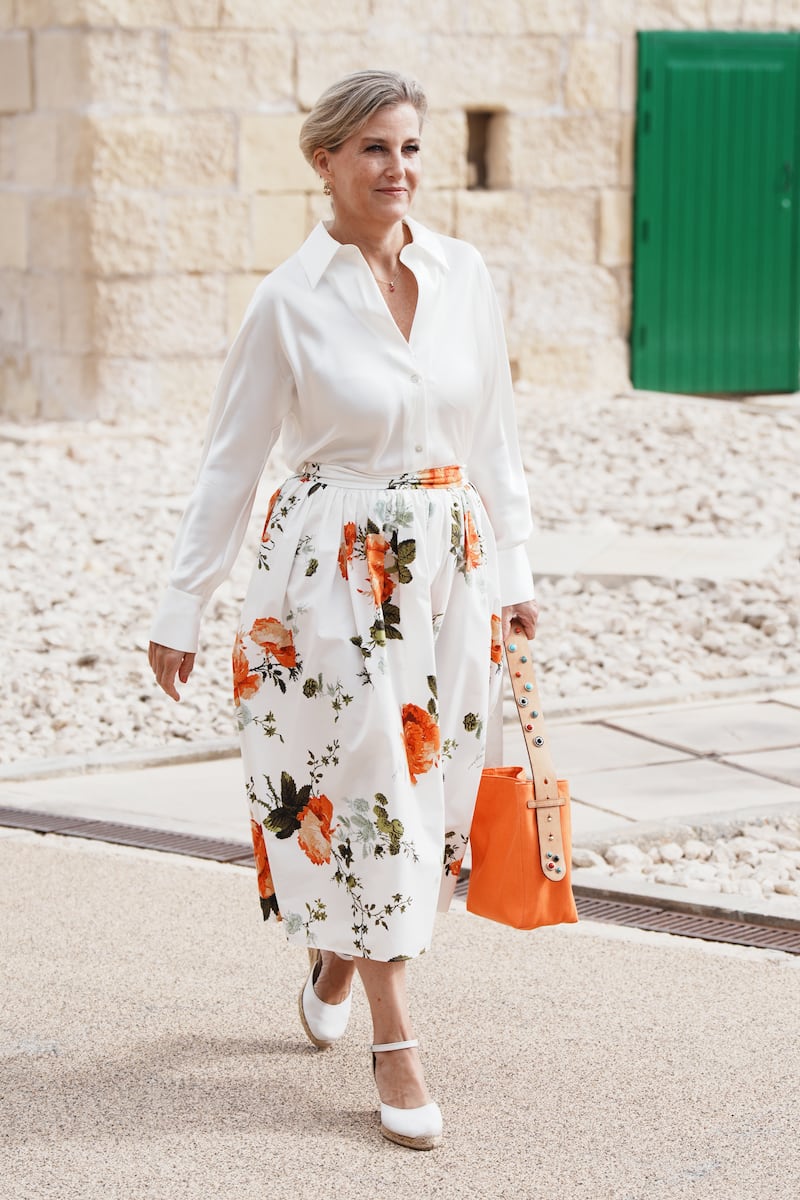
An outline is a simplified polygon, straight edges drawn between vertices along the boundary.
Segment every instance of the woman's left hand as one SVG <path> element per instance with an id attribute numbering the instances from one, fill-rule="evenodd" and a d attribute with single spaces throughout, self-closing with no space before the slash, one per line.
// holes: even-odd
<path id="1" fill-rule="evenodd" d="M 535 636 L 539 613 L 537 601 L 533 600 L 509 606 L 502 606 L 502 624 L 503 640 L 507 641 L 511 631 L 512 622 L 520 627 L 525 636 L 531 641 Z"/>

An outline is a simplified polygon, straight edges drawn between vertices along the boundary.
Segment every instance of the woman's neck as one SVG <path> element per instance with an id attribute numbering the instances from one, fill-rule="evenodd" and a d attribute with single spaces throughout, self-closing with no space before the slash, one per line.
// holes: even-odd
<path id="1" fill-rule="evenodd" d="M 372 269 L 378 273 L 391 274 L 396 269 L 402 247 L 412 238 L 405 222 L 399 221 L 388 227 L 366 231 L 362 228 L 348 228 L 344 221 L 338 220 L 335 215 L 332 222 L 327 228 L 329 235 L 342 244 L 353 244 L 358 248 Z"/>

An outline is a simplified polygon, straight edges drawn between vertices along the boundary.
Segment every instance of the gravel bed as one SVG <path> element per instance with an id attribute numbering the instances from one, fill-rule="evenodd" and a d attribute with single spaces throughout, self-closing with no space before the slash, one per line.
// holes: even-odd
<path id="1" fill-rule="evenodd" d="M 579 884 L 583 869 L 632 880 L 714 893 L 741 896 L 758 900 L 773 900 L 796 918 L 800 912 L 800 816 L 784 815 L 738 823 L 728 823 L 716 829 L 683 826 L 660 838 L 649 838 L 637 843 L 625 842 L 613 843 L 599 851 L 580 847 L 573 849 L 574 882 Z"/>
<path id="2" fill-rule="evenodd" d="M 616 695 L 668 684 L 680 690 L 709 681 L 756 676 L 776 679 L 799 672 L 798 619 L 800 524 L 800 412 L 755 412 L 737 403 L 649 396 L 609 399 L 542 398 L 520 395 L 520 424 L 536 519 L 541 529 L 685 532 L 709 537 L 783 535 L 786 549 L 760 581 L 713 583 L 633 580 L 614 586 L 571 579 L 541 579 L 536 586 L 543 612 L 538 647 L 542 691 L 548 705 L 591 698 L 610 704 Z M 229 674 L 230 649 L 270 489 L 284 473 L 279 458 L 269 464 L 245 545 L 230 580 L 217 592 L 207 613 L 197 670 L 178 705 L 156 690 L 145 658 L 149 623 L 162 587 L 177 522 L 195 473 L 206 417 L 183 414 L 162 427 L 154 418 L 116 427 L 98 423 L 0 427 L 0 536 L 4 555 L 2 649 L 6 682 L 0 702 L 0 762 L 233 737 Z"/>

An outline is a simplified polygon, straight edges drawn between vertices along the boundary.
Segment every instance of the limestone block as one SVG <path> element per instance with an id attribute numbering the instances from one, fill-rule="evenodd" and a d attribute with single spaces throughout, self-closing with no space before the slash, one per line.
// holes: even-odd
<path id="1" fill-rule="evenodd" d="M 96 414 L 95 390 L 96 380 L 95 361 L 86 355 L 38 355 L 35 364 L 35 373 L 39 398 L 39 415 L 47 420 L 90 418 Z"/>
<path id="2" fill-rule="evenodd" d="M 430 40 L 430 64 L 426 85 L 431 105 L 444 108 L 460 105 L 477 109 L 510 108 L 532 112 L 543 111 L 558 103 L 560 98 L 561 48 L 560 39 L 554 36 L 505 38 L 456 37 L 435 35 Z"/>
<path id="3" fill-rule="evenodd" d="M 14 123 L 15 148 L 13 177 L 16 183 L 29 187 L 48 189 L 61 182 L 58 171 L 59 137 L 59 120 L 56 114 L 31 113 L 17 117 Z"/>
<path id="4" fill-rule="evenodd" d="M 591 345 L 560 340 L 553 343 L 540 343 L 534 339 L 523 342 L 518 351 L 520 379 L 537 389 L 578 393 L 588 391 L 593 387 L 592 352 Z"/>
<path id="5" fill-rule="evenodd" d="M 527 238 L 529 219 L 527 199 L 518 192 L 481 190 L 459 191 L 456 200 L 456 236 L 472 243 L 485 255 L 493 250 L 502 249 L 514 257 Z"/>
<path id="6" fill-rule="evenodd" d="M 165 71 L 163 41 L 160 31 L 94 31 L 87 34 L 87 51 L 91 105 L 103 107 L 104 111 L 131 109 L 138 111 L 164 107 Z"/>
<path id="7" fill-rule="evenodd" d="M 220 372 L 222 360 L 221 356 L 190 359 L 162 359 L 153 364 L 156 393 L 161 413 L 172 414 L 188 413 L 196 415 L 198 434 L 201 434 Z"/>
<path id="8" fill-rule="evenodd" d="M 29 224 L 29 217 L 26 197 L 20 194 L 5 192 L 0 194 L 0 268 L 10 268 L 24 270 L 29 266 L 28 246 Z"/>
<path id="9" fill-rule="evenodd" d="M 236 181 L 237 130 L 236 122 L 232 115 L 206 113 L 201 115 L 176 116 L 164 119 L 164 169 L 163 182 L 165 186 L 196 188 L 227 186 Z"/>
<path id="10" fill-rule="evenodd" d="M 535 34 L 573 34 L 581 32 L 584 27 L 584 5 L 581 0 L 523 0 L 522 10 L 526 31 Z"/>
<path id="11" fill-rule="evenodd" d="M 165 179 L 165 163 L 168 128 L 164 118 L 148 116 L 91 117 L 92 134 L 94 141 L 94 173 L 96 186 L 102 189 L 119 185 L 144 188 L 159 188 L 163 182 L 168 184 L 176 181 Z"/>
<path id="12" fill-rule="evenodd" d="M 293 95 L 293 68 L 294 46 L 290 35 L 254 33 L 245 34 L 214 32 L 181 32 L 173 34 L 170 40 L 168 65 L 170 100 L 174 106 L 185 110 L 217 108 L 250 110 L 279 103 L 290 106 Z"/>
<path id="13" fill-rule="evenodd" d="M 620 43 L 620 110 L 625 113 L 635 112 L 638 86 L 637 79 L 637 46 L 636 39 L 632 37 L 623 37 Z"/>
<path id="14" fill-rule="evenodd" d="M 597 259 L 597 205 L 594 193 L 589 191 L 546 190 L 534 192 L 530 206 L 529 226 L 519 252 L 520 260 L 531 269 L 543 265 L 547 266 L 572 263 L 595 263 Z"/>
<path id="15" fill-rule="evenodd" d="M 228 345 L 232 343 L 242 323 L 244 315 L 257 286 L 264 277 L 263 273 L 252 272 L 232 274 L 227 277 L 227 339 Z"/>
<path id="16" fill-rule="evenodd" d="M 592 390 L 607 394 L 616 394 L 629 392 L 632 386 L 630 376 L 630 347 L 626 337 L 616 337 L 596 342 L 593 347 L 592 366 L 593 375 Z"/>
<path id="17" fill-rule="evenodd" d="M 586 267 L 556 271 L 543 270 L 526 274 L 523 285 L 518 279 L 515 286 L 513 308 L 513 327 L 527 338 L 551 342 L 561 337 L 567 340 L 585 341 L 593 337 L 617 336 L 620 331 L 620 303 L 618 286 L 612 273 L 600 267 Z"/>
<path id="18" fill-rule="evenodd" d="M 620 33 L 632 35 L 638 25 L 638 10 L 639 0 L 594 0 L 593 6 L 594 10 L 592 24 L 594 30 L 606 34 Z"/>
<path id="19" fill-rule="evenodd" d="M 103 357 L 96 360 L 95 403 L 98 417 L 106 422 L 129 421 L 131 417 L 159 408 L 156 381 L 157 363 L 140 359 Z M 167 414 L 159 414 L 159 420 L 163 420 Z"/>
<path id="20" fill-rule="evenodd" d="M 367 25 L 370 17 L 370 0 L 348 0 L 347 4 L 336 4 L 321 3 L 317 0 L 294 0 L 290 5 L 283 0 L 221 0 L 219 22 L 222 27 L 238 28 L 258 30 L 289 31 L 304 33 L 310 30 L 325 32 L 337 30 L 363 31 Z"/>
<path id="21" fill-rule="evenodd" d="M 24 300 L 27 278 L 22 272 L 4 271 L 0 279 L 0 347 L 7 349 L 12 346 L 21 348 L 24 341 Z"/>
<path id="22" fill-rule="evenodd" d="M 87 24 L 105 26 L 112 25 L 135 28 L 160 27 L 177 25 L 192 28 L 216 28 L 218 19 L 218 0 L 83 0 L 82 6 Z"/>
<path id="23" fill-rule="evenodd" d="M 588 114 L 541 116 L 531 120 L 512 119 L 519 129 L 513 145 L 512 177 L 515 186 L 564 187 L 595 187 L 616 185 L 619 176 L 621 115 L 617 113 Z"/>
<path id="24" fill-rule="evenodd" d="M 86 19 L 83 0 L 16 0 L 16 22 L 18 26 L 33 29 L 39 29 L 51 26 L 71 26 L 84 23 Z"/>
<path id="25" fill-rule="evenodd" d="M 15 164 L 16 152 L 15 145 L 16 141 L 15 132 L 17 121 L 21 118 L 15 117 L 0 117 L 0 182 L 6 183 L 15 182 Z"/>
<path id="26" fill-rule="evenodd" d="M 14 4 L 14 0 L 0 0 L 0 29 L 11 29 L 15 27 Z"/>
<path id="27" fill-rule="evenodd" d="M 30 355 L 23 354 L 7 355 L 0 363 L 0 415 L 17 420 L 31 420 L 38 415 L 38 396 L 33 376 Z"/>
<path id="28" fill-rule="evenodd" d="M 178 354 L 205 355 L 220 351 L 225 344 L 226 322 L 224 281 L 220 276 L 154 276 L 143 278 L 98 279 L 95 306 L 95 345 L 100 354 L 113 356 Z"/>
<path id="29" fill-rule="evenodd" d="M 576 39 L 571 43 L 569 51 L 569 63 L 566 80 L 566 105 L 567 109 L 599 111 L 618 110 L 620 102 L 620 43 L 616 41 L 606 41 L 597 39 L 585 40 Z"/>
<path id="30" fill-rule="evenodd" d="M 421 143 L 424 186 L 428 189 L 441 188 L 464 188 L 467 182 L 467 144 L 468 136 L 466 115 L 462 112 L 435 112 L 427 116 L 423 126 Z"/>
<path id="31" fill-rule="evenodd" d="M 425 225 L 439 233 L 449 236 L 455 236 L 456 217 L 455 212 L 455 207 L 457 192 L 446 190 L 431 191 L 423 186 L 418 192 L 415 198 L 411 215 Z"/>
<path id="32" fill-rule="evenodd" d="M 86 268 L 89 256 L 88 213 L 84 200 L 78 196 L 44 195 L 31 198 L 29 219 L 30 235 L 30 264 L 35 269 L 55 271 L 79 271 Z"/>
<path id="33" fill-rule="evenodd" d="M 324 89 L 348 73 L 382 64 L 391 64 L 392 68 L 429 82 L 431 55 L 430 40 L 422 30 L 409 31 L 411 27 L 404 24 L 394 33 L 373 33 L 371 25 L 368 32 L 360 34 L 343 32 L 323 33 L 304 33 L 297 38 L 297 97 L 302 108 L 310 109 Z M 457 102 L 450 97 L 440 105 L 429 96 L 430 104 L 443 108 L 451 107 Z"/>
<path id="34" fill-rule="evenodd" d="M 92 169 L 92 146 L 88 119 L 82 115 L 71 113 L 63 113 L 59 115 L 58 154 L 58 177 L 61 187 L 82 188 L 93 182 Z"/>
<path id="35" fill-rule="evenodd" d="M 90 212 L 90 247 L 92 268 L 99 275 L 143 274 L 157 270 L 162 259 L 162 198 L 158 193 L 146 191 L 122 192 L 114 190 L 101 193 L 92 202 Z"/>
<path id="36" fill-rule="evenodd" d="M 775 25 L 780 29 L 785 29 L 796 30 L 800 29 L 800 7 L 797 3 L 797 0 L 774 0 L 775 5 L 774 16 Z"/>
<path id="37" fill-rule="evenodd" d="M 742 7 L 742 24 L 745 28 L 770 29 L 773 25 L 773 0 L 743 0 Z"/>
<path id="38" fill-rule="evenodd" d="M 707 26 L 706 7 L 705 0 L 636 0 L 635 8 L 636 26 L 638 30 L 659 29 L 679 29 L 683 28 L 702 29 Z"/>
<path id="39" fill-rule="evenodd" d="M 303 157 L 298 145 L 299 131 L 304 119 L 304 113 L 244 116 L 241 120 L 240 145 L 240 185 L 245 192 L 280 192 L 313 191 L 319 187 L 318 179 Z"/>
<path id="40" fill-rule="evenodd" d="M 93 350 L 95 281 L 90 275 L 60 275 L 61 349 L 71 353 L 87 353 Z"/>
<path id="41" fill-rule="evenodd" d="M 91 91 L 87 34 L 83 31 L 69 30 L 47 30 L 36 33 L 34 47 L 34 65 L 36 84 L 36 104 L 39 109 L 81 109 L 91 101 Z"/>
<path id="42" fill-rule="evenodd" d="M 25 326 L 27 347 L 32 350 L 46 349 L 53 350 L 61 350 L 61 309 L 59 277 L 54 275 L 30 275 L 26 276 L 25 299 Z"/>
<path id="43" fill-rule="evenodd" d="M 633 219 L 631 194 L 628 190 L 604 189 L 600 195 L 600 252 L 599 261 L 605 266 L 615 266 L 629 264 L 632 258 L 632 227 Z"/>
<path id="44" fill-rule="evenodd" d="M 29 36 L 27 32 L 10 32 L 0 35 L 0 112 L 16 112 L 29 110 L 32 106 L 32 85 L 31 81 Z"/>
<path id="45" fill-rule="evenodd" d="M 306 228 L 306 195 L 301 193 L 274 196 L 258 195 L 253 198 L 251 208 L 252 230 L 252 251 L 250 265 L 262 270 L 271 270 L 296 250 L 305 238 Z"/>
<path id="46" fill-rule="evenodd" d="M 227 271 L 241 269 L 247 262 L 249 255 L 249 206 L 246 198 L 233 196 L 196 195 L 169 197 L 166 202 L 166 262 L 169 269 L 176 271 Z"/>
<path id="47" fill-rule="evenodd" d="M 742 0 L 708 0 L 708 18 L 710 27 L 733 27 L 738 26 L 741 16 Z"/>
<path id="48" fill-rule="evenodd" d="M 332 219 L 333 212 L 330 199 L 324 196 L 320 190 L 306 194 L 305 229 L 306 237 L 320 220 L 328 222 Z M 418 202 L 420 193 L 418 193 L 417 202 Z"/>
<path id="49" fill-rule="evenodd" d="M 625 113 L 621 115 L 620 128 L 620 145 L 619 178 L 620 185 L 624 187 L 633 187 L 634 183 L 635 159 L 635 117 L 633 113 Z"/>

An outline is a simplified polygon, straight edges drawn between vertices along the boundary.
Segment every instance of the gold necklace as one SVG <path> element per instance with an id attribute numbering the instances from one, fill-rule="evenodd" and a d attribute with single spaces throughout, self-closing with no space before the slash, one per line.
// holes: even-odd
<path id="1" fill-rule="evenodd" d="M 373 274 L 377 282 L 381 283 L 388 287 L 390 293 L 395 292 L 395 286 L 403 268 L 403 264 L 398 260 L 398 269 L 392 280 L 388 281 L 381 279 Z"/>

